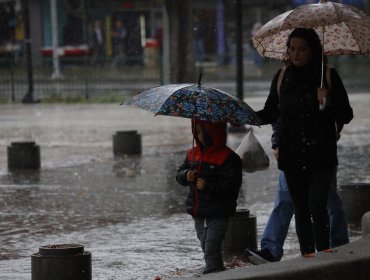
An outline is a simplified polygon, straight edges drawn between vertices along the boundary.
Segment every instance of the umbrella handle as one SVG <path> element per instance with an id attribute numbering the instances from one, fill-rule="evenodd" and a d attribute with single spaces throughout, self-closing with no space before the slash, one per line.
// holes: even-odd
<path id="1" fill-rule="evenodd" d="M 324 51 L 322 51 L 322 59 L 321 76 L 321 88 L 323 87 L 323 83 L 324 69 Z M 327 98 L 325 97 L 324 96 L 322 104 L 319 104 L 319 110 L 322 111 L 325 109 L 326 105 Z"/>
<path id="2" fill-rule="evenodd" d="M 320 111 L 324 110 L 326 106 L 327 102 L 327 98 L 325 97 L 324 96 L 322 104 L 319 104 L 319 107 Z"/>

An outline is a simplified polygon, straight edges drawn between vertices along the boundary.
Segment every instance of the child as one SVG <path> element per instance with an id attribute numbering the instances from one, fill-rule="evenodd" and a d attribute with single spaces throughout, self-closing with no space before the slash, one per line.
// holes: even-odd
<path id="1" fill-rule="evenodd" d="M 237 204 L 237 200 L 242 181 L 242 165 L 240 157 L 225 145 L 227 137 L 225 123 L 213 123 L 206 121 L 192 120 L 192 130 L 196 144 L 196 146 L 188 151 L 187 156 L 180 168 L 178 169 L 176 179 L 178 183 L 184 186 L 189 186 L 189 191 L 186 202 L 187 211 L 194 219 L 197 236 L 200 241 L 203 252 L 206 266 L 202 274 L 223 271 L 224 267 L 222 255 L 222 244 L 227 228 L 229 217 L 235 213 Z"/>

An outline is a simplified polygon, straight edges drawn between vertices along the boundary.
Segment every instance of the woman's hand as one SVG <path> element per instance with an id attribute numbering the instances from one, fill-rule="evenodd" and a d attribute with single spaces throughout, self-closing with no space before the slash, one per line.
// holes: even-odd
<path id="1" fill-rule="evenodd" d="M 279 154 L 279 148 L 278 146 L 275 150 L 274 148 L 274 153 L 273 151 L 276 160 L 278 160 Z"/>
<path id="2" fill-rule="evenodd" d="M 321 87 L 317 89 L 317 98 L 319 102 L 320 105 L 324 105 L 325 99 L 326 98 L 328 94 L 328 90 L 325 88 Z"/>

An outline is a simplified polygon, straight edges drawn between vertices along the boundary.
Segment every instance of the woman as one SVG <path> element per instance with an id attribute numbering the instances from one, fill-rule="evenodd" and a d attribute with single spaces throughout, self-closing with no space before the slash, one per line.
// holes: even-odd
<path id="1" fill-rule="evenodd" d="M 331 81 L 330 91 L 320 86 L 321 80 L 322 48 L 319 38 L 313 29 L 297 28 L 289 36 L 287 42 L 287 66 L 278 91 L 277 87 L 280 71 L 276 74 L 272 82 L 271 89 L 263 110 L 256 113 L 267 123 L 274 123 L 280 118 L 280 126 L 278 154 L 278 167 L 285 172 L 286 179 L 294 206 L 297 233 L 302 256 L 310 256 L 313 252 L 329 249 L 329 221 L 326 207 L 329 188 L 332 176 L 338 164 L 336 143 L 343 125 L 349 123 L 353 117 L 353 113 L 349 103 L 348 96 L 340 77 L 333 68 L 330 73 Z M 323 110 L 319 108 L 325 97 L 327 101 Z M 324 85 L 328 84 L 325 76 Z"/>
<path id="2" fill-rule="evenodd" d="M 202 248 L 206 265 L 203 274 L 218 272 L 224 270 L 222 254 L 222 243 L 226 233 L 229 217 L 235 214 L 237 204 L 237 200 L 242 181 L 242 166 L 240 157 L 228 147 L 226 145 L 227 136 L 226 129 L 226 123 L 213 123 L 206 121 L 192 120 L 192 130 L 196 144 L 194 148 L 189 150 L 183 164 L 178 168 L 176 179 L 178 183 L 189 188 L 189 192 L 186 201 L 187 212 L 194 218 L 196 232 Z"/>

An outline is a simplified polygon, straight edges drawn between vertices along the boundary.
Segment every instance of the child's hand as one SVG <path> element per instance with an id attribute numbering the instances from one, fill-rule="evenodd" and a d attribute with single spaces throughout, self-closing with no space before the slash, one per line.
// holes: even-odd
<path id="1" fill-rule="evenodd" d="M 206 182 L 203 178 L 198 178 L 196 182 L 196 186 L 198 190 L 203 190 L 205 188 Z"/>
<path id="2" fill-rule="evenodd" d="M 195 182 L 196 175 L 196 171 L 194 170 L 189 169 L 186 173 L 186 180 L 189 182 Z"/>
<path id="3" fill-rule="evenodd" d="M 278 147 L 273 151 L 275 159 L 278 160 L 279 156 L 279 147 Z"/>

